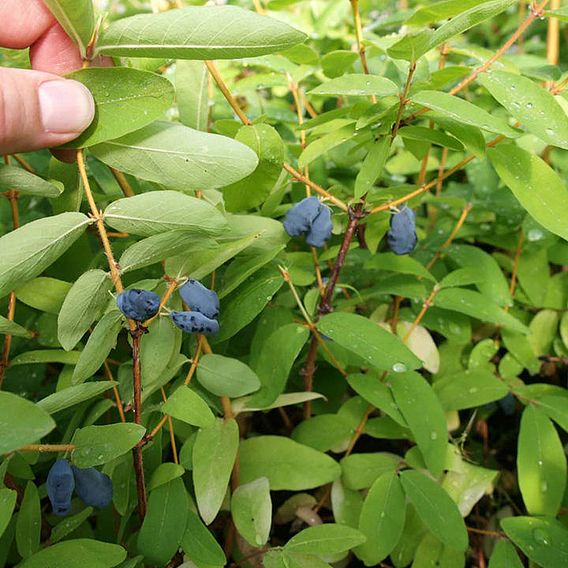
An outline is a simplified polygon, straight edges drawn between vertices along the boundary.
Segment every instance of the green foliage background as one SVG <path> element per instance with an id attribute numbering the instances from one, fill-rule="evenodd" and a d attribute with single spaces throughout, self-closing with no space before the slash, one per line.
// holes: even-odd
<path id="1" fill-rule="evenodd" d="M 0 178 L 0 309 L 4 347 L 0 376 L 0 566 L 65 568 L 265 566 L 269 568 L 338 566 L 561 568 L 568 565 L 566 466 L 568 331 L 568 114 L 566 53 L 555 54 L 550 8 L 557 8 L 560 44 L 566 41 L 568 6 L 510 0 L 418 2 L 335 0 L 242 0 L 204 7 L 202 1 L 48 0 L 47 4 L 86 56 L 112 55 L 115 68 L 87 68 L 72 75 L 90 88 L 98 105 L 94 125 L 67 148 L 79 149 L 79 165 L 60 162 L 47 151 L 6 158 Z M 46 495 L 46 475 L 58 455 L 81 467 L 97 467 L 113 478 L 113 506 L 97 511 L 74 498 L 70 517 L 54 517 Z M 217 290 L 221 299 L 220 332 L 216 337 L 183 336 L 167 315 L 183 306 L 176 289 L 189 276 Z M 310 250 L 301 239 L 289 239 L 282 227 L 283 215 L 308 192 L 321 197 L 333 210 L 333 236 L 324 249 Z M 166 305 L 140 340 L 140 358 L 133 356 L 133 327 L 116 308 L 114 297 L 121 287 L 155 290 Z M 419 244 L 411 256 L 394 256 L 385 243 L 391 209 L 405 204 L 417 211 Z M 27 53 L 0 49 L 1 66 L 28 67 Z M 141 412 L 135 424 L 133 371 L 141 365 Z M 99 21 L 103 22 L 94 45 L 88 44 Z"/>

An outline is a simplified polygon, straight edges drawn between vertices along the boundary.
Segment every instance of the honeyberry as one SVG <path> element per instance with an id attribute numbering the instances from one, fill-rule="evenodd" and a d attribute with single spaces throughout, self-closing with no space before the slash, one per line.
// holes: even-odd
<path id="1" fill-rule="evenodd" d="M 219 299 L 216 292 L 205 287 L 198 281 L 194 279 L 189 279 L 185 284 L 180 287 L 179 292 L 183 300 L 193 312 L 199 312 L 210 319 L 217 319 L 219 314 Z"/>
<path id="2" fill-rule="evenodd" d="M 306 242 L 311 246 L 318 247 L 323 247 L 324 243 L 331 237 L 332 228 L 331 215 L 330 209 L 319 201 L 316 197 L 308 197 L 299 202 L 287 212 L 284 222 L 284 227 L 289 236 L 295 237 L 304 234 L 306 235 Z"/>
<path id="3" fill-rule="evenodd" d="M 160 297 L 155 293 L 150 291 L 139 289 L 132 289 L 121 292 L 117 297 L 116 302 L 121 312 L 128 318 L 140 322 L 152 317 L 157 314 L 160 306 Z"/>
<path id="4" fill-rule="evenodd" d="M 402 210 L 391 215 L 390 220 L 390 228 L 387 234 L 387 239 L 390 249 L 397 255 L 405 255 L 411 253 L 414 249 L 417 243 L 416 226 L 416 218 L 413 210 L 405 206 Z"/>
<path id="5" fill-rule="evenodd" d="M 72 466 L 72 470 L 75 478 L 75 489 L 77 494 L 86 505 L 98 508 L 105 508 L 111 503 L 113 493 L 112 482 L 110 478 L 105 474 L 92 467 L 83 469 Z"/>
<path id="6" fill-rule="evenodd" d="M 170 314 L 173 322 L 177 327 L 188 333 L 200 333 L 206 335 L 214 335 L 218 333 L 219 329 L 219 323 L 215 320 L 209 318 L 200 312 L 194 311 L 180 312 L 174 311 Z"/>
<path id="7" fill-rule="evenodd" d="M 55 515 L 62 516 L 68 515 L 71 509 L 71 499 L 75 485 L 75 480 L 72 469 L 69 463 L 66 459 L 58 459 L 53 465 L 48 473 L 46 485 L 48 497 L 51 503 Z"/>

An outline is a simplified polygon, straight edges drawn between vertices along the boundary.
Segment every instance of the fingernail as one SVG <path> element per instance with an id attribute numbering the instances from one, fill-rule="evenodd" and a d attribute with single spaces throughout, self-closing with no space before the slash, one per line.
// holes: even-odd
<path id="1" fill-rule="evenodd" d="M 92 95 L 84 85 L 76 81 L 70 80 L 55 80 L 42 83 L 38 90 L 39 101 L 42 123 L 46 131 L 56 133 L 80 133 L 88 127 L 94 118 L 95 109 Z"/>

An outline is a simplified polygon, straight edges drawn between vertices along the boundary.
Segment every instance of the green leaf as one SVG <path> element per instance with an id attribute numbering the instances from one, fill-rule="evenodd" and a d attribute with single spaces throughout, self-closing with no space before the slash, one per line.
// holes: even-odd
<path id="1" fill-rule="evenodd" d="M 496 543 L 490 558 L 489 567 L 487 568 L 524 568 L 516 552 L 515 548 L 508 540 L 500 539 Z"/>
<path id="2" fill-rule="evenodd" d="M 113 568 L 126 559 L 126 550 L 119 545 L 88 539 L 77 539 L 64 541 L 45 548 L 20 564 L 18 568 L 68 568 L 76 563 L 79 558 L 82 568 Z"/>
<path id="3" fill-rule="evenodd" d="M 7 165 L 0 165 L 0 191 L 3 192 L 13 190 L 17 190 L 18 194 L 54 198 L 59 197 L 63 190 L 62 186 L 56 182 L 54 183 L 49 182 L 21 168 Z"/>
<path id="4" fill-rule="evenodd" d="M 406 22 L 407 25 L 414 25 L 416 26 L 425 25 L 447 19 L 458 15 L 468 9 L 479 5 L 479 0 L 442 0 L 418 8 Z"/>
<path id="5" fill-rule="evenodd" d="M 154 471 L 148 485 L 148 491 L 152 491 L 158 487 L 170 482 L 175 479 L 182 477 L 185 472 L 185 468 L 181 465 L 170 462 L 163 462 Z"/>
<path id="6" fill-rule="evenodd" d="M 233 398 L 245 395 L 260 389 L 260 382 L 256 374 L 248 366 L 237 359 L 227 357 L 215 354 L 207 354 L 200 359 L 196 375 L 199 382 L 202 386 L 212 393 L 218 396 L 226 396 Z"/>
<path id="7" fill-rule="evenodd" d="M 204 200 L 191 197 L 175 191 L 153 191 L 135 196 L 117 200 L 110 204 L 104 212 L 105 221 L 116 230 L 143 236 L 149 236 L 173 230 L 182 230 L 200 232 L 213 236 L 221 234 L 226 228 L 226 221 L 221 212 Z"/>
<path id="8" fill-rule="evenodd" d="M 367 363 L 380 370 L 402 370 L 415 369 L 421 366 L 421 362 L 404 344 L 400 339 L 368 319 L 359 315 L 339 312 L 329 314 L 322 317 L 317 325 L 319 331 L 330 338 L 338 344 L 363 358 Z"/>
<path id="9" fill-rule="evenodd" d="M 274 266 L 267 265 L 252 276 L 231 294 L 223 299 L 221 304 L 220 327 L 220 332 L 215 338 L 215 344 L 232 337 L 255 318 L 264 308 L 284 283 L 281 275 Z"/>
<path id="10" fill-rule="evenodd" d="M 353 434 L 354 430 L 348 420 L 341 416 L 336 414 L 321 414 L 303 421 L 298 424 L 291 434 L 292 439 L 302 444 L 323 452 L 336 448 L 346 441 L 348 441 Z"/>
<path id="11" fill-rule="evenodd" d="M 25 337 L 30 338 L 32 335 L 32 333 L 13 321 L 10 320 L 0 315 L 0 334 L 13 336 L 20 337 Z"/>
<path id="12" fill-rule="evenodd" d="M 412 101 L 417 104 L 422 105 L 446 117 L 468 125 L 480 128 L 487 131 L 506 136 L 510 138 L 514 138 L 519 136 L 519 132 L 508 126 L 504 120 L 497 118 L 481 108 L 461 98 L 437 91 L 422 90 L 412 96 Z"/>
<path id="13" fill-rule="evenodd" d="M 8 525 L 12 517 L 12 514 L 16 506 L 17 492 L 14 490 L 6 488 L 0 488 L 0 537 L 2 536 Z"/>
<path id="14" fill-rule="evenodd" d="M 418 471 L 406 470 L 399 475 L 405 492 L 412 503 L 421 519 L 431 533 L 438 539 L 449 547 L 461 550 L 465 550 L 468 546 L 468 535 L 464 521 L 456 505 L 438 483 Z"/>
<path id="15" fill-rule="evenodd" d="M 265 545 L 269 538 L 272 519 L 272 505 L 270 497 L 270 489 L 268 480 L 263 477 L 249 483 L 239 486 L 232 495 L 231 502 L 231 516 L 239 533 L 252 547 L 259 547 Z"/>
<path id="16" fill-rule="evenodd" d="M 183 384 L 170 396 L 161 408 L 162 412 L 182 421 L 195 426 L 207 428 L 213 426 L 215 422 L 215 417 L 206 402 L 195 392 Z"/>
<path id="17" fill-rule="evenodd" d="M 382 136 L 374 140 L 362 165 L 357 175 L 355 183 L 354 196 L 356 199 L 361 197 L 370 191 L 381 174 L 389 154 L 391 146 L 391 141 L 389 136 Z"/>
<path id="18" fill-rule="evenodd" d="M 74 465 L 81 468 L 86 468 L 107 463 L 129 451 L 141 440 L 145 432 L 145 427 L 132 423 L 120 423 L 108 425 L 83 427 L 76 430 L 71 443 L 76 446 L 71 455 L 71 459 Z"/>
<path id="19" fill-rule="evenodd" d="M 248 404 L 251 407 L 265 408 L 271 405 L 284 390 L 288 378 L 295 361 L 309 338 L 310 333 L 304 326 L 293 323 L 282 326 L 270 334 L 262 346 L 255 369 L 257 375 L 261 383 L 261 389 L 252 396 Z"/>
<path id="20" fill-rule="evenodd" d="M 22 353 L 16 356 L 10 363 L 11 366 L 34 364 L 53 363 L 60 363 L 68 365 L 72 365 L 76 364 L 82 352 L 76 351 L 67 352 L 59 349 L 46 349 L 44 350 L 35 350 Z"/>
<path id="21" fill-rule="evenodd" d="M 508 186 L 526 211 L 539 223 L 548 230 L 568 240 L 568 229 L 563 221 L 568 215 L 568 190 L 559 175 L 539 157 L 515 146 L 509 145 L 488 150 L 488 156 L 503 182 Z"/>
<path id="22" fill-rule="evenodd" d="M 354 134 L 354 126 L 352 123 L 337 129 L 336 129 L 320 138 L 316 139 L 305 148 L 299 158 L 298 165 L 302 168 L 308 165 L 319 157 L 353 138 Z"/>
<path id="23" fill-rule="evenodd" d="M 147 388 L 158 380 L 167 367 L 175 353 L 176 348 L 179 352 L 179 345 L 178 341 L 182 332 L 173 323 L 169 317 L 160 317 L 153 322 L 150 333 L 146 334 L 142 337 L 140 349 L 140 358 L 143 388 Z"/>
<path id="24" fill-rule="evenodd" d="M 445 410 L 459 410 L 477 407 L 503 398 L 509 391 L 506 384 L 491 372 L 482 368 L 476 368 L 443 377 L 434 383 L 433 389 Z"/>
<path id="25" fill-rule="evenodd" d="M 207 525 L 213 522 L 219 511 L 225 496 L 234 463 L 236 458 L 239 441 L 239 430 L 234 418 L 226 421 L 217 420 L 213 426 L 198 431 L 192 455 L 194 489 L 200 515 Z M 241 482 L 245 482 L 241 476 Z"/>
<path id="26" fill-rule="evenodd" d="M 117 139 L 93 146 L 89 151 L 106 164 L 128 174 L 181 191 L 188 191 L 220 188 L 237 181 L 253 172 L 258 163 L 257 156 L 250 148 L 230 138 L 191 129 L 181 124 L 157 121 L 137 131 Z"/>
<path id="27" fill-rule="evenodd" d="M 424 30 L 417 33 L 404 35 L 400 40 L 388 48 L 387 52 L 390 57 L 394 59 L 403 59 L 412 63 L 414 63 L 430 49 L 432 38 L 432 30 Z"/>
<path id="28" fill-rule="evenodd" d="M 137 543 L 138 552 L 144 555 L 146 561 L 153 564 L 165 565 L 175 554 L 185 533 L 189 502 L 186 489 L 181 478 L 176 478 L 165 484 L 159 486 L 150 493 L 148 504 L 148 510 L 138 536 Z"/>
<path id="29" fill-rule="evenodd" d="M 527 333 L 527 329 L 525 325 L 505 311 L 500 307 L 490 298 L 472 290 L 461 288 L 449 288 L 441 290 L 435 298 L 434 305 L 445 309 L 459 312 L 482 321 L 505 327 L 511 330 L 523 333 Z"/>
<path id="30" fill-rule="evenodd" d="M 55 428 L 55 423 L 48 413 L 33 403 L 12 393 L 0 392 L 0 415 L 2 419 L 0 423 L 0 454 L 5 454 L 15 450 L 24 445 L 36 442 Z"/>
<path id="31" fill-rule="evenodd" d="M 349 50 L 336 50 L 323 54 L 321 61 L 322 69 L 325 75 L 330 78 L 335 78 L 340 76 L 351 69 L 353 65 L 358 59 L 358 54 Z"/>
<path id="32" fill-rule="evenodd" d="M 401 274 L 410 274 L 425 278 L 435 283 L 436 280 L 429 270 L 424 267 L 420 262 L 409 256 L 400 256 L 389 252 L 387 253 L 380 253 L 373 255 L 370 259 L 365 262 L 364 269 L 372 269 L 389 271 Z"/>
<path id="33" fill-rule="evenodd" d="M 28 558 L 38 551 L 40 547 L 41 519 L 41 509 L 39 496 L 37 488 L 31 481 L 27 483 L 23 498 L 16 521 L 16 543 L 18 552 L 23 559 Z"/>
<path id="34" fill-rule="evenodd" d="M 387 472 L 394 473 L 400 467 L 402 459 L 397 455 L 385 452 L 380 452 L 376 453 L 352 454 L 341 459 L 342 476 L 342 480 L 348 489 L 356 490 L 367 489 L 382 475 Z"/>
<path id="35" fill-rule="evenodd" d="M 536 403 L 538 408 L 542 410 L 564 430 L 568 432 L 568 412 L 567 397 L 552 393 L 538 398 Z"/>
<path id="36" fill-rule="evenodd" d="M 56 392 L 44 398 L 36 404 L 51 415 L 62 410 L 78 404 L 97 396 L 105 392 L 117 384 L 113 381 L 98 381 L 75 386 L 71 386 L 62 390 Z"/>
<path id="37" fill-rule="evenodd" d="M 399 374 L 390 374 L 386 382 L 391 387 L 395 401 L 406 421 L 414 437 L 426 464 L 434 476 L 440 476 L 445 464 L 448 433 L 445 414 L 439 400 L 428 382 L 418 373 L 411 372 Z"/>
<path id="38" fill-rule="evenodd" d="M 176 98 L 179 114 L 180 122 L 186 126 L 201 131 L 207 131 L 208 123 L 209 104 L 208 95 L 208 86 L 209 74 L 206 65 L 200 61 L 187 61 L 181 60 L 176 62 L 175 78 Z"/>
<path id="39" fill-rule="evenodd" d="M 481 293 L 490 298 L 501 307 L 512 305 L 512 299 L 509 290 L 509 285 L 496 260 L 486 252 L 479 248 L 468 245 L 452 245 L 447 251 L 447 256 L 454 262 L 463 268 L 470 268 L 476 272 L 479 278 L 475 285 Z"/>
<path id="40" fill-rule="evenodd" d="M 453 150 L 460 151 L 464 149 L 463 144 L 457 139 L 442 132 L 442 131 L 431 128 L 416 126 L 406 126 L 399 129 L 398 134 L 404 139 L 426 142 L 436 145 L 449 148 Z"/>
<path id="41" fill-rule="evenodd" d="M 331 482 L 338 478 L 341 470 L 338 464 L 330 457 L 323 453 L 297 443 L 290 439 L 278 436 L 260 436 L 241 441 L 239 454 L 240 460 L 240 477 L 241 483 L 247 483 L 261 477 L 268 478 L 271 490 L 288 490 L 297 491 L 314 488 Z"/>
<path id="42" fill-rule="evenodd" d="M 548 144 L 557 147 L 568 149 L 568 117 L 564 109 L 550 92 L 533 81 L 522 76 L 504 71 L 492 70 L 479 76 L 478 80 L 491 94 L 502 105 L 530 132 Z"/>
<path id="43" fill-rule="evenodd" d="M 568 564 L 568 531 L 565 526 L 554 518 L 510 517 L 501 520 L 501 526 L 507 535 L 522 551 L 528 558 L 543 568 L 557 568 Z"/>
<path id="44" fill-rule="evenodd" d="M 98 320 L 107 305 L 113 284 L 107 273 L 99 269 L 86 271 L 73 285 L 66 296 L 58 316 L 58 339 L 62 347 L 68 351 L 72 350 L 87 331 L 94 321 Z"/>
<path id="45" fill-rule="evenodd" d="M 520 490 L 528 512 L 534 515 L 546 515 L 555 516 L 562 502 L 566 484 L 566 458 L 563 447 L 555 427 L 542 411 L 530 403 L 523 412 L 518 440 L 517 465 Z"/>
<path id="46" fill-rule="evenodd" d="M 100 321 L 96 325 L 79 357 L 73 372 L 72 383 L 78 384 L 83 382 L 96 373 L 103 364 L 109 354 L 116 345 L 118 335 L 122 329 L 123 319 L 121 312 L 117 310 L 113 310 L 103 316 Z"/>
<path id="47" fill-rule="evenodd" d="M 188 254 L 197 253 L 215 246 L 215 241 L 205 235 L 201 235 L 193 231 L 174 230 L 156 234 L 141 240 L 131 245 L 122 255 L 119 261 L 120 269 L 122 274 L 157 263 L 169 257 L 183 253 Z"/>
<path id="48" fill-rule="evenodd" d="M 284 23 L 274 19 L 260 16 L 252 11 L 230 6 L 201 6 L 168 11 L 157 14 L 144 14 L 118 20 L 111 24 L 98 40 L 95 52 L 113 56 L 158 57 L 177 59 L 230 59 L 256 56 L 281 51 L 304 41 L 305 35 Z"/>
<path id="49" fill-rule="evenodd" d="M 58 314 L 66 296 L 72 286 L 67 282 L 47 277 L 38 277 L 15 289 L 17 299 L 27 305 L 39 310 L 52 314 Z"/>
<path id="50" fill-rule="evenodd" d="M 478 5 L 460 13 L 438 28 L 433 34 L 429 48 L 432 49 L 442 44 L 452 38 L 483 22 L 496 16 L 517 2 L 514 0 L 495 0 L 493 1 L 483 2 Z"/>
<path id="51" fill-rule="evenodd" d="M 347 526 L 330 523 L 325 524 L 315 525 L 303 530 L 288 541 L 283 549 L 287 552 L 294 553 L 321 555 L 325 556 L 343 553 L 365 542 L 366 538 L 360 531 Z"/>
<path id="52" fill-rule="evenodd" d="M 226 566 L 226 559 L 223 550 L 219 545 L 215 538 L 194 512 L 190 509 L 187 510 L 187 529 L 181 542 L 181 546 L 187 556 L 195 563 L 200 563 L 213 566 Z"/>
<path id="53" fill-rule="evenodd" d="M 254 172 L 241 180 L 224 188 L 223 194 L 227 211 L 236 212 L 252 208 L 262 204 L 268 196 L 279 178 L 285 156 L 285 147 L 279 134 L 273 127 L 267 124 L 258 124 L 249 126 L 243 126 L 236 135 L 235 140 L 244 144 L 253 150 L 258 157 L 258 165 Z"/>
<path id="54" fill-rule="evenodd" d="M 67 34 L 79 48 L 82 58 L 87 58 L 87 48 L 95 30 L 95 18 L 92 0 L 45 0 L 45 3 Z"/>
<path id="55" fill-rule="evenodd" d="M 55 544 L 73 532 L 79 527 L 92 515 L 94 510 L 93 507 L 87 507 L 77 514 L 67 517 L 60 522 L 52 529 L 51 536 L 51 542 Z"/>
<path id="56" fill-rule="evenodd" d="M 371 486 L 363 504 L 359 521 L 359 529 L 366 537 L 366 542 L 355 549 L 355 554 L 368 566 L 375 566 L 384 559 L 393 551 L 401 536 L 404 526 L 406 514 L 405 496 L 398 475 L 394 472 L 387 472 L 380 476 Z"/>
<path id="57" fill-rule="evenodd" d="M 80 213 L 69 212 L 36 220 L 0 237 L 0 249 L 2 253 L 0 260 L 0 297 L 4 296 L 17 287 L 37 276 L 49 266 L 71 246 L 85 230 L 90 221 L 88 217 Z"/>
<path id="58" fill-rule="evenodd" d="M 382 411 L 398 423 L 405 426 L 406 422 L 395 401 L 392 392 L 387 386 L 376 374 L 369 373 L 367 374 L 352 374 L 347 377 L 347 381 L 353 390 L 376 408 Z"/>
<path id="59" fill-rule="evenodd" d="M 92 67 L 71 73 L 67 77 L 82 83 L 90 90 L 95 102 L 95 118 L 89 127 L 78 137 L 62 147 L 69 148 L 81 148 L 93 146 L 125 135 L 138 130 L 164 115 L 173 102 L 174 88 L 170 81 L 160 75 L 135 69 L 122 67 L 110 68 L 98 68 Z"/>
<path id="60" fill-rule="evenodd" d="M 311 90 L 308 94 L 315 95 L 338 96 L 386 96 L 398 94 L 398 88 L 396 84 L 389 79 L 375 75 L 357 74 L 346 74 L 339 77 L 325 82 Z"/>

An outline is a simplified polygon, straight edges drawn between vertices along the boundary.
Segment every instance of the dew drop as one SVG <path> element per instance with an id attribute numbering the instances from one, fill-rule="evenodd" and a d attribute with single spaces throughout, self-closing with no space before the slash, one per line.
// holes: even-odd
<path id="1" fill-rule="evenodd" d="M 542 481 L 540 485 L 540 488 L 542 493 L 546 493 L 548 490 L 548 485 L 546 481 Z"/>
<path id="2" fill-rule="evenodd" d="M 433 430 L 430 434 L 430 439 L 434 441 L 435 440 L 437 440 L 438 436 L 438 434 L 434 431 Z"/>
<path id="3" fill-rule="evenodd" d="M 407 369 L 406 364 L 398 362 L 400 363 L 395 363 L 392 367 L 393 372 L 402 373 L 407 371 Z"/>
<path id="4" fill-rule="evenodd" d="M 476 387 L 472 387 L 469 389 L 469 393 L 472 394 L 476 393 L 478 392 L 478 388 Z"/>
<path id="5" fill-rule="evenodd" d="M 534 107 L 532 106 L 534 106 L 532 102 L 527 102 L 526 105 L 527 108 L 530 109 Z"/>
<path id="6" fill-rule="evenodd" d="M 536 542 L 542 545 L 549 545 L 550 543 L 550 536 L 542 529 L 538 528 L 533 530 L 533 537 Z"/>
<path id="7" fill-rule="evenodd" d="M 527 239 L 532 242 L 537 241 L 538 241 L 544 238 L 544 233 L 539 229 L 530 229 L 527 235 Z"/>

